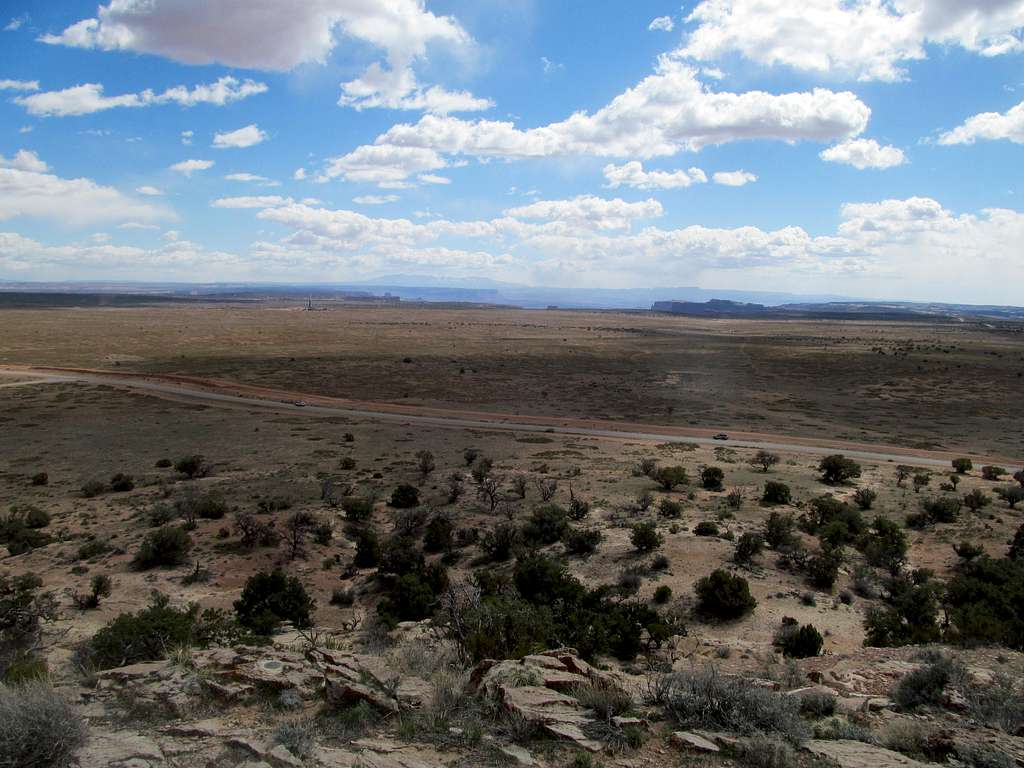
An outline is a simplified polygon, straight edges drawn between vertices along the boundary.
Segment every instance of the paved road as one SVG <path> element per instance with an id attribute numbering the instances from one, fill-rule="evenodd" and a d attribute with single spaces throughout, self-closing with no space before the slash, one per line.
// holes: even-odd
<path id="1" fill-rule="evenodd" d="M 800 442 L 788 442 L 785 436 L 768 439 L 731 439 L 726 442 L 703 436 L 681 435 L 675 430 L 652 425 L 643 431 L 592 427 L 569 424 L 566 419 L 530 417 L 532 423 L 490 414 L 485 418 L 461 417 L 456 410 L 444 415 L 414 413 L 415 407 L 380 404 L 380 409 L 369 407 L 353 407 L 312 402 L 302 407 L 275 397 L 210 391 L 198 385 L 121 376 L 114 373 L 33 371 L 29 369 L 0 369 L 0 375 L 35 376 L 32 382 L 18 381 L 18 387 L 34 383 L 73 382 L 105 385 L 145 392 L 181 400 L 287 413 L 309 417 L 343 417 L 409 424 L 417 424 L 460 429 L 496 429 L 520 432 L 576 435 L 623 440 L 694 443 L 700 445 L 755 449 L 822 456 L 840 452 L 849 457 L 866 461 L 902 463 L 931 467 L 951 468 L 949 457 L 887 446 L 871 449 L 839 442 L 829 443 L 800 438 Z M 987 463 L 984 457 L 978 456 L 974 463 Z M 316 396 L 307 396 L 312 400 L 325 400 Z M 402 412 L 388 410 L 400 407 Z"/>

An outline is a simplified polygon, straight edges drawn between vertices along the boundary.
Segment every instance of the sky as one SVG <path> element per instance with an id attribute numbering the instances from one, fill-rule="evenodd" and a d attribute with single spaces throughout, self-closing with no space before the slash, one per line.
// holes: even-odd
<path id="1" fill-rule="evenodd" d="M 350 282 L 398 274 L 572 287 L 703 287 L 990 304 L 1024 303 L 1024 0 L 704 0 L 686 3 L 573 0 L 110 0 L 106 3 L 5 0 L 0 24 L 0 281 Z"/>

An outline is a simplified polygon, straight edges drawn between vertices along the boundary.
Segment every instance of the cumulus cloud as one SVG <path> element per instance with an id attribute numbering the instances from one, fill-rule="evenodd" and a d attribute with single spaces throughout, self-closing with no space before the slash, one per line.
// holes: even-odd
<path id="1" fill-rule="evenodd" d="M 674 28 L 674 22 L 670 16 L 661 16 L 653 19 L 648 26 L 648 31 L 662 31 L 671 32 Z"/>
<path id="2" fill-rule="evenodd" d="M 361 0 L 281 0 L 261 6 L 259 13 L 253 12 L 252 0 L 208 0 L 204 2 L 183 2 L 179 0 L 114 0 L 99 7 L 97 16 L 79 21 L 60 33 L 41 36 L 42 43 L 106 50 L 125 50 L 159 55 L 187 64 L 219 63 L 235 67 L 285 71 L 305 63 L 323 63 L 344 35 L 384 49 L 390 56 L 407 59 L 424 55 L 429 43 L 466 44 L 471 38 L 453 17 L 436 15 L 425 9 L 423 0 L 390 0 L 386 3 Z"/>
<path id="3" fill-rule="evenodd" d="M 0 79 L 0 90 L 31 91 L 37 91 L 39 88 L 39 82 L 35 80 L 31 81 L 26 81 L 7 79 Z"/>
<path id="4" fill-rule="evenodd" d="M 338 104 L 360 110 L 371 108 L 385 108 L 399 110 L 416 110 L 439 114 L 458 112 L 483 111 L 495 106 L 492 100 L 477 97 L 466 91 L 450 91 L 440 86 L 423 87 L 419 84 L 411 67 L 389 68 L 374 63 L 359 78 L 341 84 L 342 94 Z"/>
<path id="5" fill-rule="evenodd" d="M 421 147 L 380 144 L 361 146 L 352 152 L 330 160 L 320 179 L 338 178 L 349 181 L 375 183 L 385 188 L 401 188 L 409 185 L 407 179 L 414 175 L 448 167 L 447 161 L 433 149 Z"/>
<path id="6" fill-rule="evenodd" d="M 883 146 L 873 139 L 858 139 L 846 141 L 826 149 L 819 154 L 824 161 L 849 165 L 859 170 L 870 169 L 885 169 L 902 165 L 906 162 L 906 157 L 902 150 L 892 146 Z"/>
<path id="7" fill-rule="evenodd" d="M 940 136 L 938 142 L 943 145 L 972 144 L 978 140 L 1007 140 L 1019 144 L 1024 143 L 1024 101 L 1003 113 L 990 112 L 977 114 L 969 118 L 960 126 Z"/>
<path id="8" fill-rule="evenodd" d="M 686 20 L 695 27 L 676 55 L 702 60 L 715 60 L 735 52 L 761 65 L 783 65 L 805 71 L 869 80 L 896 81 L 906 77 L 905 64 L 926 58 L 926 45 L 956 45 L 987 57 L 1024 50 L 1021 32 L 1024 22 L 1024 4 L 1018 0 L 901 0 L 887 3 L 876 0 L 807 0 L 797 5 L 789 0 L 701 0 Z"/>
<path id="9" fill-rule="evenodd" d="M 587 226 L 603 230 L 628 229 L 634 220 L 655 218 L 663 215 L 663 207 L 657 200 L 651 199 L 641 202 L 632 203 L 617 199 L 605 199 L 590 195 L 584 195 L 568 200 L 544 200 L 506 210 L 505 215 L 514 219 L 538 219 L 550 221 L 558 221 Z"/>
<path id="10" fill-rule="evenodd" d="M 148 196 L 161 196 L 164 194 L 162 190 L 153 186 L 147 185 L 136 188 L 136 193 Z"/>
<path id="11" fill-rule="evenodd" d="M 434 174 L 419 174 L 416 179 L 422 183 L 436 185 L 449 185 L 451 182 L 450 178 Z"/>
<path id="12" fill-rule="evenodd" d="M 713 174 L 713 182 L 720 185 L 735 187 L 741 187 L 751 183 L 756 182 L 758 177 L 755 174 L 742 170 L 727 172 L 717 172 Z"/>
<path id="13" fill-rule="evenodd" d="M 128 197 L 112 187 L 102 186 L 87 178 L 66 179 L 47 172 L 48 168 L 34 153 L 21 151 L 10 160 L 0 157 L 0 221 L 18 218 L 39 219 L 61 224 L 80 226 L 97 223 L 134 220 L 144 222 L 173 217 L 167 209 Z"/>
<path id="14" fill-rule="evenodd" d="M 444 113 L 488 109 L 493 103 L 464 91 L 449 91 L 440 86 L 423 87 L 417 83 L 412 65 L 426 56 L 430 45 L 444 46 L 448 52 L 470 51 L 474 41 L 454 17 L 435 14 L 426 9 L 424 0 L 390 0 L 386 3 L 361 0 L 279 0 L 254 12 L 250 0 L 210 0 L 201 3 L 176 0 L 115 0 L 100 6 L 96 17 L 84 19 L 66 28 L 62 33 L 43 35 L 40 40 L 49 44 L 108 50 L 127 50 L 164 56 L 188 64 L 207 64 L 217 62 L 236 67 L 285 71 L 307 63 L 322 63 L 345 38 L 363 42 L 384 52 L 386 63 L 375 62 L 358 78 L 342 85 L 341 104 L 359 109 L 379 107 Z"/>
<path id="15" fill-rule="evenodd" d="M 707 182 L 707 176 L 701 169 L 694 167 L 687 170 L 667 171 L 645 171 L 641 162 L 637 161 L 631 161 L 622 165 L 609 164 L 603 167 L 603 173 L 609 188 L 616 188 L 623 186 L 641 189 L 672 189 L 683 188 L 698 184 Z"/>
<path id="16" fill-rule="evenodd" d="M 29 171 L 39 173 L 45 173 L 49 168 L 46 162 L 39 158 L 34 151 L 21 149 L 17 151 L 12 158 L 8 159 L 0 154 L 0 168 L 11 168 L 24 171 Z"/>
<path id="17" fill-rule="evenodd" d="M 268 135 L 255 124 L 250 124 L 236 130 L 228 132 L 219 132 L 215 134 L 212 146 L 219 149 L 232 148 L 247 148 L 261 143 L 268 139 Z"/>
<path id="18" fill-rule="evenodd" d="M 177 86 L 158 93 L 148 89 L 139 93 L 131 93 L 114 96 L 104 96 L 104 85 L 96 83 L 88 83 L 57 91 L 43 92 L 15 98 L 15 102 L 23 106 L 30 114 L 43 117 L 60 117 L 85 115 L 116 108 L 137 108 L 174 103 L 184 107 L 192 107 L 202 103 L 220 106 L 268 91 L 266 84 L 248 80 L 240 81 L 233 77 L 225 76 L 213 83 L 197 85 L 190 89 L 185 86 Z M 191 132 L 182 132 L 182 139 L 191 138 Z"/>
<path id="19" fill-rule="evenodd" d="M 652 74 L 592 114 L 578 111 L 563 121 L 521 130 L 511 122 L 483 120 L 471 121 L 449 116 L 425 115 L 415 124 L 396 124 L 370 144 L 330 161 L 322 177 L 370 181 L 381 179 L 392 185 L 407 184 L 409 176 L 446 167 L 445 155 L 463 155 L 481 158 L 534 158 L 579 155 L 652 158 L 742 140 L 759 139 L 829 141 L 857 136 L 866 128 L 871 110 L 852 93 L 820 89 L 776 95 L 760 91 L 737 93 L 713 91 L 698 79 L 696 70 L 663 56 Z M 363 171 L 363 178 L 353 178 L 345 166 L 372 159 L 372 172 Z"/>
<path id="20" fill-rule="evenodd" d="M 191 177 L 193 173 L 207 170 L 214 165 L 214 161 L 195 159 L 188 159 L 190 160 L 181 161 L 170 166 L 170 170 L 183 174 L 187 177 Z"/>

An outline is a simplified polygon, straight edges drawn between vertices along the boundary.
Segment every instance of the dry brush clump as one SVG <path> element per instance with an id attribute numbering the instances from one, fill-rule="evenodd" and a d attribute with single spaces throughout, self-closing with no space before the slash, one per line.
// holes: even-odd
<path id="1" fill-rule="evenodd" d="M 33 683 L 28 685 L 12 687 L 0 685 L 0 768 L 62 768 L 73 764 L 75 754 L 86 741 L 87 733 L 85 724 L 69 703 L 64 700 L 47 684 Z"/>
<path id="2" fill-rule="evenodd" d="M 689 672 L 668 674 L 652 681 L 649 697 L 683 726 L 723 730 L 748 735 L 758 733 L 771 734 L 794 743 L 802 742 L 809 734 L 809 728 L 800 715 L 800 702 L 798 697 L 788 696 L 769 689 L 757 687 L 743 679 L 724 675 L 711 665 Z"/>

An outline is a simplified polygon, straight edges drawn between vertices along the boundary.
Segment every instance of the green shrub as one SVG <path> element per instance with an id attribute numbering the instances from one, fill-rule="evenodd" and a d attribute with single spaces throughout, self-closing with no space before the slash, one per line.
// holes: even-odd
<path id="1" fill-rule="evenodd" d="M 738 540 L 734 552 L 733 558 L 735 563 L 745 565 L 750 563 L 763 551 L 764 541 L 759 533 L 747 532 L 741 535 Z"/>
<path id="2" fill-rule="evenodd" d="M 688 484 L 689 480 L 687 473 L 684 467 L 678 466 L 656 467 L 649 476 L 666 491 L 672 491 L 676 486 Z"/>
<path id="3" fill-rule="evenodd" d="M 299 580 L 295 577 L 287 576 L 279 570 L 268 573 L 259 571 L 248 579 L 238 600 L 234 602 L 234 608 L 240 624 L 260 635 L 270 635 L 283 621 L 288 621 L 301 630 L 312 625 L 311 614 L 315 604 Z"/>
<path id="4" fill-rule="evenodd" d="M 663 538 L 653 523 L 647 522 L 635 523 L 631 528 L 631 542 L 634 548 L 639 552 L 650 552 L 659 548 L 663 542 Z"/>
<path id="5" fill-rule="evenodd" d="M 102 599 L 109 597 L 112 591 L 112 583 L 110 577 L 104 574 L 97 574 L 92 577 L 90 584 L 90 591 L 86 593 L 82 594 L 75 591 L 72 596 L 73 600 L 79 609 L 84 610 L 97 609 Z"/>
<path id="6" fill-rule="evenodd" d="M 573 521 L 578 521 L 582 520 L 589 515 L 590 509 L 590 503 L 575 496 L 570 487 L 570 501 L 567 513 L 568 518 Z"/>
<path id="7" fill-rule="evenodd" d="M 388 504 L 394 508 L 409 508 L 418 506 L 419 502 L 419 492 L 416 487 L 408 484 L 400 484 L 393 490 Z"/>
<path id="8" fill-rule="evenodd" d="M 81 493 L 84 498 L 93 498 L 102 494 L 107 490 L 106 486 L 102 481 L 96 480 L 86 481 L 81 488 Z"/>
<path id="9" fill-rule="evenodd" d="M 375 531 L 367 528 L 353 532 L 356 545 L 356 550 L 353 563 L 357 568 L 369 568 L 378 566 L 381 559 L 381 549 L 379 539 Z"/>
<path id="10" fill-rule="evenodd" d="M 912 671 L 899 680 L 892 692 L 893 701 L 899 708 L 910 710 L 923 706 L 936 706 L 942 704 L 945 688 L 963 673 L 962 668 L 948 657 L 941 657 L 936 661 Z"/>
<path id="11" fill-rule="evenodd" d="M 168 567 L 180 565 L 185 562 L 187 556 L 192 546 L 192 540 L 188 533 L 181 528 L 170 526 L 164 526 L 148 533 L 143 540 L 132 562 L 132 566 L 139 570 L 146 570 L 151 568 L 164 566 Z"/>
<path id="12" fill-rule="evenodd" d="M 348 471 L 355 469 L 357 465 L 356 459 L 350 456 L 346 456 L 339 460 L 339 469 Z"/>
<path id="13" fill-rule="evenodd" d="M 135 486 L 133 476 L 122 473 L 117 473 L 110 479 L 109 488 L 112 492 L 128 492 L 134 489 Z"/>
<path id="14" fill-rule="evenodd" d="M 48 485 L 48 473 L 44 472 L 40 472 L 33 475 L 30 482 L 34 486 L 44 486 Z"/>
<path id="15" fill-rule="evenodd" d="M 654 602 L 658 604 L 665 604 L 671 599 L 672 591 L 670 587 L 666 585 L 660 585 L 655 590 L 653 597 Z"/>
<path id="16" fill-rule="evenodd" d="M 174 502 L 175 512 L 187 522 L 193 522 L 197 519 L 203 519 L 214 520 L 221 519 L 228 513 L 228 505 L 220 496 L 212 493 L 194 493 L 188 492 Z"/>
<path id="17" fill-rule="evenodd" d="M 819 631 L 811 624 L 801 625 L 794 619 L 790 617 L 784 617 L 780 628 L 776 633 L 772 643 L 781 650 L 784 656 L 794 658 L 805 658 L 819 656 L 823 643 L 823 638 Z"/>
<path id="18" fill-rule="evenodd" d="M 710 466 L 704 468 L 701 472 L 701 481 L 703 489 L 714 491 L 721 491 L 723 488 L 724 472 L 721 468 L 714 466 Z"/>
<path id="19" fill-rule="evenodd" d="M 1007 475 L 1007 470 L 1003 467 L 991 465 L 982 466 L 982 478 L 989 481 L 997 481 L 1002 476 Z"/>
<path id="20" fill-rule="evenodd" d="M 976 488 L 963 496 L 963 504 L 973 512 L 977 512 L 991 503 L 991 498 L 980 489 Z"/>
<path id="21" fill-rule="evenodd" d="M 801 526 L 809 533 L 815 534 L 824 539 L 830 539 L 833 546 L 852 542 L 866 531 L 867 526 L 859 510 L 829 495 L 824 495 L 811 500 L 808 511 L 801 517 Z"/>
<path id="22" fill-rule="evenodd" d="M 682 504 L 667 497 L 661 499 L 658 509 L 659 515 L 669 519 L 677 519 L 681 517 L 682 513 Z"/>
<path id="23" fill-rule="evenodd" d="M 723 570 L 719 569 L 698 581 L 695 586 L 695 592 L 698 599 L 697 611 L 714 619 L 725 620 L 737 619 L 753 611 L 757 604 L 749 590 L 749 585 L 746 579 Z"/>
<path id="24" fill-rule="evenodd" d="M 25 527 L 34 530 L 44 528 L 50 525 L 51 519 L 49 513 L 44 510 L 34 506 L 26 506 L 28 507 L 19 508 Z"/>
<path id="25" fill-rule="evenodd" d="M 701 521 L 694 527 L 694 534 L 701 537 L 710 536 L 719 536 L 719 528 L 714 522 L 708 521 Z"/>
<path id="26" fill-rule="evenodd" d="M 582 528 L 569 528 L 562 539 L 567 554 L 587 556 L 595 552 L 604 538 L 600 530 L 595 528 L 586 529 Z"/>
<path id="27" fill-rule="evenodd" d="M 110 551 L 110 546 L 104 541 L 93 539 L 82 544 L 77 551 L 77 560 L 90 560 L 103 555 Z"/>
<path id="28" fill-rule="evenodd" d="M 480 548 L 492 562 L 506 562 L 518 549 L 522 540 L 521 530 L 511 523 L 501 523 L 484 533 L 480 540 Z"/>
<path id="29" fill-rule="evenodd" d="M 762 497 L 762 502 L 769 504 L 791 504 L 791 491 L 789 486 L 784 483 L 776 481 L 767 481 L 765 485 Z"/>
<path id="30" fill-rule="evenodd" d="M 546 504 L 535 508 L 522 527 L 522 536 L 527 543 L 533 546 L 542 546 L 552 544 L 562 539 L 568 529 L 569 524 L 566 510 L 554 504 Z"/>
<path id="31" fill-rule="evenodd" d="M 877 497 L 877 493 L 873 490 L 868 488 L 862 488 L 856 490 L 853 496 L 854 503 L 864 512 L 871 509 Z"/>
<path id="32" fill-rule="evenodd" d="M 1024 561 L 1020 557 L 996 559 L 982 556 L 969 561 L 947 584 L 944 603 L 949 622 L 946 637 L 948 642 L 964 645 L 1001 645 L 1024 651 L 1024 614 L 1020 606 L 1024 605 Z"/>
<path id="33" fill-rule="evenodd" d="M 1020 486 L 1008 485 L 995 490 L 996 495 L 1005 502 L 1010 509 L 1016 509 L 1017 504 L 1024 502 L 1024 487 Z"/>
<path id="34" fill-rule="evenodd" d="M 866 646 L 889 647 L 937 642 L 941 635 L 936 620 L 938 610 L 937 587 L 921 573 L 915 579 L 902 576 L 892 577 L 886 584 L 886 607 L 869 606 L 864 622 Z"/>
<path id="35" fill-rule="evenodd" d="M 174 466 L 176 471 L 185 475 L 190 479 L 207 476 L 210 469 L 203 455 L 198 454 L 194 454 L 181 457 L 176 461 Z"/>
<path id="36" fill-rule="evenodd" d="M 860 547 L 868 563 L 876 567 L 885 568 L 895 575 L 905 563 L 909 545 L 905 534 L 897 524 L 878 515 L 872 524 L 870 533 L 864 536 L 860 543 Z"/>
<path id="37" fill-rule="evenodd" d="M 354 522 L 363 522 L 367 520 L 371 517 L 373 510 L 373 500 L 370 498 L 351 496 L 344 496 L 341 502 L 341 507 L 345 514 L 347 519 Z"/>
<path id="38" fill-rule="evenodd" d="M 794 517 L 790 514 L 783 514 L 776 512 L 771 512 L 765 524 L 764 535 L 765 542 L 774 549 L 789 545 L 793 543 L 796 525 Z"/>
<path id="39" fill-rule="evenodd" d="M 424 536 L 424 549 L 428 552 L 436 553 L 449 551 L 453 548 L 455 526 L 447 516 L 437 515 L 431 519 L 426 528 Z"/>
<path id="40" fill-rule="evenodd" d="M 77 711 L 48 685 L 36 682 L 22 686 L 0 686 L 0 768 L 66 768 L 76 763 L 75 755 L 87 740 L 87 727 Z"/>
<path id="41" fill-rule="evenodd" d="M 952 466 L 956 473 L 961 474 L 965 474 L 969 472 L 973 469 L 973 464 L 970 458 L 957 458 L 952 460 Z"/>
<path id="42" fill-rule="evenodd" d="M 418 571 L 410 572 L 400 576 L 389 585 L 386 597 L 378 604 L 377 611 L 385 625 L 392 627 L 403 621 L 420 621 L 431 616 L 437 599 L 449 586 L 448 576 L 443 566 L 433 565 Z"/>
<path id="43" fill-rule="evenodd" d="M 232 644 L 245 636 L 224 611 L 213 609 L 201 611 L 198 604 L 193 603 L 182 609 L 173 608 L 166 595 L 154 592 L 149 605 L 135 614 L 125 613 L 119 615 L 93 636 L 79 651 L 79 660 L 98 669 L 104 669 L 164 658 L 171 649 L 182 646 L 203 647 L 213 644 Z"/>
<path id="44" fill-rule="evenodd" d="M 838 576 L 839 569 L 844 560 L 841 548 L 829 546 L 823 543 L 819 551 L 808 559 L 806 566 L 808 579 L 812 585 L 820 589 L 830 591 L 833 587 Z"/>
<path id="45" fill-rule="evenodd" d="M 856 462 L 840 454 L 823 457 L 820 462 L 818 468 L 821 473 L 823 482 L 832 485 L 843 483 L 861 476 L 861 466 Z"/>
<path id="46" fill-rule="evenodd" d="M 168 458 L 161 458 L 155 462 L 155 467 L 161 469 L 169 468 L 173 466 L 173 462 Z"/>

